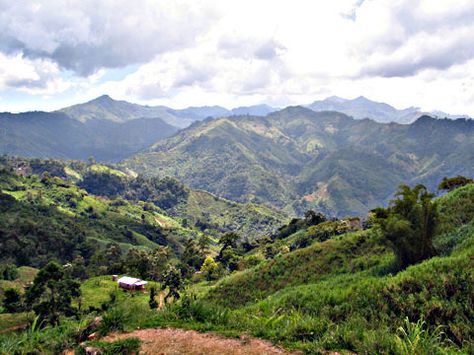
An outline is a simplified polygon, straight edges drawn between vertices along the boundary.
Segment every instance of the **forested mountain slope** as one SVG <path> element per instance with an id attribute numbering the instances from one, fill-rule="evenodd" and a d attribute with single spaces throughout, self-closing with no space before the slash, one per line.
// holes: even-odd
<path id="1" fill-rule="evenodd" d="M 290 107 L 264 117 L 244 116 L 215 119 L 196 123 L 172 137 L 158 142 L 145 152 L 125 161 L 123 165 L 146 175 L 173 176 L 194 188 L 200 188 L 235 201 L 264 203 L 283 209 L 290 213 L 301 213 L 313 207 L 338 216 L 364 214 L 371 208 L 387 201 L 397 185 L 403 182 L 422 182 L 433 188 L 443 176 L 460 174 L 469 176 L 474 174 L 474 121 L 462 119 L 454 120 L 441 120 L 423 116 L 410 125 L 378 123 L 368 119 L 358 120 L 337 112 L 316 112 L 300 107 Z"/>
<path id="2" fill-rule="evenodd" d="M 109 120 L 115 122 L 124 122 L 142 118 L 159 118 L 171 125 L 180 128 L 188 127 L 193 122 L 202 120 L 208 118 L 213 118 L 237 115 L 249 115 L 263 116 L 269 113 L 278 110 L 267 105 L 244 106 L 229 110 L 220 106 L 209 106 L 191 107 L 180 109 L 175 109 L 164 106 L 155 106 L 141 105 L 121 100 L 115 100 L 106 94 L 87 102 L 64 108 L 58 111 L 82 122 L 93 119 Z"/>
<path id="3" fill-rule="evenodd" d="M 264 234 L 272 233 L 279 225 L 287 220 L 287 216 L 282 213 L 270 209 L 266 207 L 250 204 L 242 204 L 219 198 L 205 191 L 191 189 L 177 181 L 173 179 L 145 178 L 137 175 L 131 171 L 120 171 L 106 165 L 86 163 L 79 161 L 44 160 L 7 157 L 0 157 L 0 166 L 25 177 L 17 176 L 15 182 L 22 188 L 21 179 L 30 179 L 35 175 L 40 177 L 44 175 L 61 178 L 71 191 L 83 189 L 77 195 L 88 193 L 100 202 L 113 204 L 116 199 L 127 204 L 142 204 L 145 209 L 153 205 L 164 215 L 162 223 L 166 228 L 168 219 L 175 220 L 171 225 L 178 224 L 184 228 L 206 233 L 212 236 L 216 236 L 220 233 L 232 231 L 238 233 L 243 237 L 251 239 Z M 54 198 L 62 198 L 61 194 L 54 196 L 51 202 L 54 205 L 61 203 Z M 45 187 L 40 184 L 30 187 L 41 191 Z M 24 197 L 26 193 L 19 194 Z M 33 196 L 38 192 L 33 191 Z M 157 217 L 159 222 L 162 217 Z"/>
<path id="4" fill-rule="evenodd" d="M 96 118 L 82 122 L 72 118 L 61 112 L 48 113 L 44 112 L 29 112 L 17 114 L 0 113 L 0 154 L 4 154 L 43 158 L 86 159 L 91 156 L 101 161 L 118 161 L 145 148 L 157 140 L 172 135 L 178 129 L 168 124 L 159 118 L 138 118 L 132 121 L 118 122 Z"/>
<path id="5" fill-rule="evenodd" d="M 185 109 L 174 109 L 164 106 L 146 106 L 113 99 L 106 94 L 90 101 L 68 107 L 52 112 L 43 112 L 39 111 L 14 114 L 6 112 L 0 114 L 0 154 L 16 155 L 28 157 L 47 158 L 78 159 L 84 160 L 91 156 L 100 161 L 118 161 L 138 152 L 159 140 L 173 135 L 179 128 L 188 127 L 191 123 L 210 117 L 219 117 L 237 114 L 247 114 L 264 115 L 275 110 L 269 106 L 263 105 L 240 107 L 234 110 L 228 110 L 219 106 L 190 107 Z"/>

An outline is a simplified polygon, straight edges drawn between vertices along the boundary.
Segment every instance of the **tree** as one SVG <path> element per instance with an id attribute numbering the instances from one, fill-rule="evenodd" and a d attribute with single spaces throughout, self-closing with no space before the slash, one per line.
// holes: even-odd
<path id="1" fill-rule="evenodd" d="M 401 268 L 403 268 L 434 256 L 435 252 L 432 241 L 437 223 L 437 211 L 436 202 L 433 201 L 434 194 L 428 192 L 425 186 L 418 185 L 412 188 L 406 185 L 401 185 L 398 192 L 395 195 L 396 199 L 392 200 L 387 209 L 380 208 L 373 210 L 377 222 L 380 226 L 385 239 L 394 251 Z"/>
<path id="2" fill-rule="evenodd" d="M 255 240 L 251 241 L 250 241 L 247 236 L 242 242 L 241 245 L 242 250 L 244 253 L 248 253 L 250 251 L 254 249 L 258 246 L 258 244 Z"/>
<path id="3" fill-rule="evenodd" d="M 224 234 L 223 234 L 219 240 L 219 244 L 223 246 L 222 247 L 221 251 L 228 248 L 236 248 L 237 246 L 237 242 L 239 241 L 240 237 L 239 235 L 233 232 L 229 232 Z"/>
<path id="4" fill-rule="evenodd" d="M 5 264 L 1 266 L 0 267 L 0 278 L 4 279 L 5 280 L 15 280 L 17 277 L 17 269 L 16 265 L 10 264 Z"/>
<path id="5" fill-rule="evenodd" d="M 219 240 L 219 244 L 222 246 L 220 251 L 216 259 L 218 261 L 226 268 L 231 271 L 238 269 L 239 255 L 237 249 L 237 244 L 240 239 L 239 235 L 233 232 L 229 232 L 222 235 Z"/>
<path id="6" fill-rule="evenodd" d="M 152 266 L 152 260 L 149 253 L 146 252 L 137 248 L 130 248 L 125 256 L 124 265 L 125 270 L 130 274 L 137 276 L 144 279 L 149 278 L 151 272 Z"/>
<path id="7" fill-rule="evenodd" d="M 46 185 L 50 183 L 51 179 L 51 176 L 48 171 L 46 171 L 42 173 L 41 178 L 41 182 Z"/>
<path id="8" fill-rule="evenodd" d="M 184 250 L 181 256 L 182 262 L 191 268 L 193 272 L 198 269 L 202 265 L 204 258 L 195 242 L 191 238 L 186 241 Z"/>
<path id="9" fill-rule="evenodd" d="M 266 245 L 264 252 L 265 259 L 272 259 L 278 254 L 279 250 L 279 245 L 275 243 L 270 244 Z"/>
<path id="10" fill-rule="evenodd" d="M 180 296 L 179 292 L 183 286 L 183 282 L 182 277 L 180 270 L 173 266 L 169 266 L 163 273 L 161 277 L 161 290 L 169 289 L 167 294 L 164 299 L 164 302 L 167 303 L 167 300 L 171 297 L 179 300 Z"/>
<path id="11" fill-rule="evenodd" d="M 90 166 L 96 164 L 96 160 L 93 156 L 89 156 L 87 159 L 88 161 L 88 165 Z"/>
<path id="12" fill-rule="evenodd" d="M 209 246 L 211 242 L 211 240 L 209 236 L 205 234 L 204 234 L 199 237 L 197 245 L 200 252 L 203 256 L 206 255 L 209 251 Z"/>
<path id="13" fill-rule="evenodd" d="M 220 262 L 230 271 L 234 271 L 238 269 L 239 259 L 240 261 L 240 256 L 236 251 L 234 248 L 228 248 L 223 250 L 219 259 Z"/>
<path id="14" fill-rule="evenodd" d="M 97 250 L 91 259 L 88 268 L 89 274 L 93 275 L 98 273 L 98 270 L 103 270 L 99 274 L 119 274 L 123 272 L 124 267 L 122 259 L 122 251 L 120 246 L 116 243 L 108 244 L 105 250 Z"/>
<path id="15" fill-rule="evenodd" d="M 326 221 L 326 217 L 321 213 L 316 213 L 316 212 L 312 210 L 308 210 L 305 214 L 305 221 L 308 226 L 318 225 L 319 224 Z"/>
<path id="16" fill-rule="evenodd" d="M 4 290 L 4 294 L 3 307 L 4 307 L 7 313 L 14 313 L 21 312 L 23 309 L 21 300 L 21 296 L 18 290 L 13 288 L 12 288 Z"/>
<path id="17" fill-rule="evenodd" d="M 165 246 L 160 246 L 150 255 L 151 261 L 151 266 L 150 275 L 151 279 L 156 281 L 160 278 L 160 274 L 162 273 L 166 265 L 170 258 L 170 251 L 169 247 Z"/>
<path id="18" fill-rule="evenodd" d="M 155 298 L 156 296 L 156 291 L 155 287 L 151 287 L 150 289 L 150 293 L 149 304 L 150 309 L 156 309 L 158 306 L 158 304 Z"/>
<path id="19" fill-rule="evenodd" d="M 85 265 L 85 261 L 83 257 L 79 255 L 79 256 L 74 257 L 76 258 L 71 262 L 70 268 L 69 266 L 68 271 L 71 277 L 74 278 L 81 280 L 85 280 L 88 277 Z"/>
<path id="20" fill-rule="evenodd" d="M 219 265 L 211 256 L 207 256 L 202 265 L 200 270 L 204 276 L 208 281 L 215 280 L 219 278 Z"/>
<path id="21" fill-rule="evenodd" d="M 40 270 L 34 280 L 33 285 L 26 291 L 26 302 L 28 306 L 32 308 L 40 320 L 50 324 L 57 325 L 61 315 L 70 316 L 76 314 L 75 309 L 71 306 L 72 299 L 80 296 L 80 284 L 76 281 L 70 278 L 65 272 L 63 267 L 55 262 L 50 262 Z"/>
<path id="22" fill-rule="evenodd" d="M 463 176 L 458 175 L 458 176 L 452 178 L 444 177 L 438 187 L 439 190 L 444 190 L 451 191 L 457 188 L 464 186 L 468 184 L 474 183 L 474 180 Z"/>

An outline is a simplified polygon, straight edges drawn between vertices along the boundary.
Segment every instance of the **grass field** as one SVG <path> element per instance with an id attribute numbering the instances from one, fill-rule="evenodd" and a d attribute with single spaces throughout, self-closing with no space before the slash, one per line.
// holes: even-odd
<path id="1" fill-rule="evenodd" d="M 100 276 L 91 278 L 82 283 L 81 288 L 82 295 L 81 296 L 81 307 L 84 309 L 90 306 L 95 307 L 100 307 L 101 304 L 110 300 L 110 294 L 115 293 L 117 297 L 117 301 L 124 304 L 131 303 L 145 305 L 148 307 L 149 293 L 150 288 L 154 287 L 159 291 L 159 283 L 149 281 L 145 291 L 136 291 L 136 292 L 124 290 L 118 287 L 117 282 L 112 280 L 112 275 L 107 275 L 105 276 Z"/>

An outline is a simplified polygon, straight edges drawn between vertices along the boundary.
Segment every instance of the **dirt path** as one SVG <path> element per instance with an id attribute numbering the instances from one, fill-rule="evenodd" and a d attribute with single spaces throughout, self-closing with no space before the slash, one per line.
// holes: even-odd
<path id="1" fill-rule="evenodd" d="M 29 323 L 23 323 L 23 324 L 12 326 L 11 327 L 0 330 L 0 334 L 8 333 L 18 331 L 27 329 L 29 325 Z"/>
<path id="2" fill-rule="evenodd" d="M 235 339 L 227 338 L 211 333 L 201 333 L 194 331 L 167 328 L 169 329 L 146 329 L 124 334 L 112 334 L 102 339 L 105 341 L 113 341 L 129 337 L 137 337 L 142 340 L 142 344 L 140 354 L 179 355 L 177 354 L 200 355 L 251 355 L 294 354 L 302 354 L 298 352 L 290 353 L 285 351 L 277 347 L 266 341 L 251 338 Z"/>

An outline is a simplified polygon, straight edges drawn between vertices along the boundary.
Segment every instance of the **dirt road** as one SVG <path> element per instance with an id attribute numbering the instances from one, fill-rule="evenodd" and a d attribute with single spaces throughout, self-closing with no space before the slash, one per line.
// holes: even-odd
<path id="1" fill-rule="evenodd" d="M 239 339 L 226 338 L 212 333 L 200 333 L 195 331 L 167 328 L 169 329 L 149 329 L 137 330 L 133 332 L 124 334 L 112 334 L 100 340 L 108 341 L 112 341 L 129 337 L 137 337 L 142 340 L 142 344 L 140 354 L 176 355 L 178 354 L 201 355 L 248 355 L 299 354 L 301 353 L 289 353 L 277 347 L 266 341 L 251 338 Z"/>

